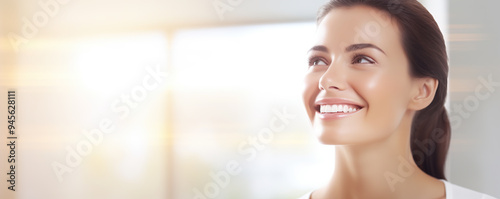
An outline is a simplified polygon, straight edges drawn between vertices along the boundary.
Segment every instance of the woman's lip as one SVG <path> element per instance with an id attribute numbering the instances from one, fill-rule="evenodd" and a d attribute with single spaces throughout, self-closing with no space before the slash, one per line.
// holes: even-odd
<path id="1" fill-rule="evenodd" d="M 354 105 L 359 107 L 362 108 L 363 106 L 358 103 L 351 100 L 350 100 L 343 98 L 323 98 L 315 101 L 315 106 L 322 105 L 326 105 L 343 104 Z"/>
<path id="2" fill-rule="evenodd" d="M 361 105 L 360 104 L 351 100 L 343 98 L 322 98 L 320 99 L 315 101 L 315 106 L 316 114 L 320 117 L 318 118 L 326 120 L 333 119 L 337 119 L 346 117 L 356 113 L 360 111 L 365 107 Z M 319 109 L 319 106 L 324 105 L 337 105 L 335 104 L 340 104 L 353 105 L 358 107 L 357 111 L 353 112 L 347 112 L 327 113 L 321 113 Z"/>
<path id="3" fill-rule="evenodd" d="M 363 109 L 360 109 L 354 112 L 349 112 L 343 113 L 345 112 L 331 113 L 321 113 L 317 111 L 316 112 L 316 113 L 320 119 L 326 120 L 337 119 L 343 118 L 354 114 L 357 113 Z"/>

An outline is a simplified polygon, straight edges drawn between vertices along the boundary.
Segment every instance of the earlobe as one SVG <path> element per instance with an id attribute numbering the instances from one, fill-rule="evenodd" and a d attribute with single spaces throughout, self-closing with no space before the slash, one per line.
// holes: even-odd
<path id="1" fill-rule="evenodd" d="M 429 77 L 425 77 L 427 78 L 421 78 L 417 80 L 417 84 L 414 86 L 417 86 L 416 91 L 410 102 L 409 107 L 410 109 L 415 110 L 420 110 L 425 108 L 429 105 L 430 105 L 433 100 L 439 83 L 437 79 Z"/>

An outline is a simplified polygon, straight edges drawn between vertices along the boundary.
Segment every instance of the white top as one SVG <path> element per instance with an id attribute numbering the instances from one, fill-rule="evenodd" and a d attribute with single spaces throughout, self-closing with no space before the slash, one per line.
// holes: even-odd
<path id="1" fill-rule="evenodd" d="M 440 180 L 444 182 L 445 187 L 446 199 L 498 199 L 491 196 L 471 190 L 457 185 L 455 185 L 447 181 L 443 180 Z M 297 199 L 310 199 L 312 192 L 311 190 L 311 192 Z"/>

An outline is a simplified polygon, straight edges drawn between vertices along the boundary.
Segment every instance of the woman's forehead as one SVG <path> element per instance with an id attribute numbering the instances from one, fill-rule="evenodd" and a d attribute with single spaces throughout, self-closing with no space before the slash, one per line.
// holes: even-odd
<path id="1" fill-rule="evenodd" d="M 354 6 L 350 7 L 344 7 L 332 9 L 319 23 L 317 31 L 318 38 L 317 44 L 322 44 L 330 48 L 335 46 L 339 48 L 338 50 L 349 45 L 359 43 L 371 43 L 381 47 L 397 50 L 402 50 L 399 28 L 395 20 L 392 19 L 389 14 L 374 8 L 366 6 Z"/>

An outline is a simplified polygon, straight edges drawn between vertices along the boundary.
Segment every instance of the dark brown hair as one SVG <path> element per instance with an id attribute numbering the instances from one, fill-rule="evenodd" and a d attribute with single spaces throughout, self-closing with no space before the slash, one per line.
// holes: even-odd
<path id="1" fill-rule="evenodd" d="M 445 43 L 441 32 L 437 24 L 431 14 L 416 0 L 331 0 L 319 10 L 317 20 L 318 24 L 333 8 L 348 7 L 359 5 L 369 6 L 388 13 L 397 23 L 401 32 L 401 41 L 408 60 L 412 77 L 431 77 L 437 79 L 439 83 L 434 99 L 429 106 L 417 112 L 413 118 L 410 143 L 413 157 L 418 167 L 426 173 L 438 179 L 445 179 L 444 172 L 444 166 L 451 136 L 449 120 L 444 106 L 447 90 L 448 64 Z"/>

